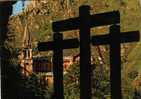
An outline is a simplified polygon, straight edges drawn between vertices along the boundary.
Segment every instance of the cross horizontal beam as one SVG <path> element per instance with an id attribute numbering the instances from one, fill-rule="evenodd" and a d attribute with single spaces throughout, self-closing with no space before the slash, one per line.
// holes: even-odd
<path id="1" fill-rule="evenodd" d="M 79 47 L 79 43 L 78 39 L 69 39 L 65 40 L 64 40 L 61 42 L 59 42 L 61 46 L 62 44 L 62 49 L 67 49 L 74 48 L 78 48 Z M 52 49 L 56 46 L 54 46 L 54 42 L 50 41 L 52 42 L 46 42 L 38 43 L 38 50 L 41 51 L 45 51 L 54 50 Z"/>
<path id="2" fill-rule="evenodd" d="M 80 45 L 80 98 L 83 99 L 91 99 L 91 75 L 90 56 L 91 55 L 90 48 L 90 43 L 95 46 L 96 45 L 102 45 L 109 44 L 110 46 L 110 73 L 111 93 L 111 99 L 122 99 L 121 90 L 121 55 L 120 57 L 121 48 L 120 44 L 123 43 L 134 42 L 139 41 L 139 33 L 138 31 L 126 32 L 120 32 L 120 25 L 119 27 L 120 19 L 120 15 L 118 11 L 116 11 L 105 13 L 100 14 L 90 15 L 90 7 L 88 6 L 81 6 L 79 10 L 79 16 L 77 17 L 64 20 L 55 22 L 53 22 L 52 26 L 54 33 L 54 41 L 50 42 L 48 42 L 38 43 L 38 47 L 39 51 L 46 51 L 53 50 L 54 54 L 53 55 L 53 64 L 54 84 L 54 97 L 58 97 L 60 99 L 64 99 L 64 94 L 63 96 L 64 91 L 63 86 L 63 49 L 65 49 L 78 48 Z M 109 34 L 94 36 L 90 37 L 90 28 L 99 26 L 103 26 L 106 25 L 110 25 L 110 29 Z M 74 29 L 79 29 L 80 41 L 77 39 L 71 39 L 63 40 L 63 36 L 60 32 L 71 30 L 76 30 Z"/>
<path id="3" fill-rule="evenodd" d="M 119 40 L 120 38 L 120 43 L 136 42 L 139 41 L 139 31 L 133 31 L 129 32 L 122 32 L 120 33 L 120 37 Z M 93 46 L 94 45 L 101 45 L 110 44 L 111 40 L 111 39 L 110 35 L 107 35 L 106 33 L 106 35 L 92 36 L 91 41 Z"/>
<path id="4" fill-rule="evenodd" d="M 119 11 L 114 11 L 112 12 L 102 13 L 100 14 L 90 15 L 90 27 L 98 26 L 107 25 L 118 23 L 120 22 L 120 16 Z M 61 32 L 70 30 L 79 29 L 80 23 L 80 17 L 75 17 L 77 18 L 72 18 L 61 21 L 53 22 L 53 26 L 51 27 L 53 27 L 53 31 L 56 32 Z"/>
<path id="5" fill-rule="evenodd" d="M 123 43 L 134 42 L 132 41 L 136 42 L 139 41 L 139 31 L 134 31 L 130 32 L 121 32 L 120 35 L 120 42 Z M 106 35 L 92 36 L 91 40 L 92 44 L 93 45 L 101 45 L 108 44 L 110 43 L 110 39 L 109 35 L 105 34 Z M 70 39 L 64 40 L 61 42 L 59 43 L 62 44 L 63 48 L 61 49 L 63 49 L 78 48 L 79 46 L 79 40 L 75 38 L 76 39 Z M 38 43 L 38 50 L 41 51 L 46 51 L 53 50 L 53 45 L 54 45 L 53 43 L 55 42 L 49 41 L 51 42 L 46 42 Z"/>

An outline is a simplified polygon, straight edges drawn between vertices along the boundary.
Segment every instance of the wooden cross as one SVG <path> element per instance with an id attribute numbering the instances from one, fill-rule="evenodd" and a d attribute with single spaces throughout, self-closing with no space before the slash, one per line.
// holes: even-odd
<path id="1" fill-rule="evenodd" d="M 92 43 L 95 47 L 95 45 L 99 45 L 110 44 L 110 68 L 111 74 L 110 78 L 111 82 L 111 99 L 122 99 L 121 92 L 121 68 L 120 47 L 120 43 L 124 43 L 128 42 L 139 41 L 139 32 L 137 31 L 124 33 L 120 33 L 120 27 L 116 24 L 120 23 L 120 15 L 118 11 L 111 12 L 105 13 L 100 14 L 90 15 L 90 7 L 88 6 L 81 6 L 79 10 L 79 17 L 73 18 L 68 19 L 66 20 L 55 22 L 53 24 L 54 37 L 54 41 L 52 42 L 47 42 L 39 43 L 37 48 L 41 51 L 53 50 L 54 53 L 53 58 L 53 63 L 54 83 L 54 92 L 55 96 L 59 99 L 64 99 L 63 92 L 63 49 L 78 48 L 80 44 L 80 99 L 91 99 L 91 69 L 90 62 L 91 64 L 90 58 L 91 54 L 90 49 L 90 43 Z M 90 28 L 93 27 L 99 26 L 103 26 L 104 25 L 111 25 L 110 28 L 110 34 L 103 35 L 97 36 L 92 36 L 90 39 Z M 63 40 L 62 34 L 58 32 L 61 32 L 69 30 L 73 30 L 75 29 L 79 29 L 80 31 L 80 42 L 76 39 Z"/>
<path id="2" fill-rule="evenodd" d="M 39 43 L 38 46 L 39 51 L 46 51 L 53 50 L 54 54 L 53 55 L 53 67 L 54 83 L 54 94 L 55 94 L 54 99 L 56 99 L 55 97 L 58 97 L 58 99 L 64 99 L 63 82 L 63 49 L 78 48 L 79 46 L 79 41 L 77 39 L 73 39 L 63 40 L 63 35 L 60 33 L 54 33 L 54 41 L 52 42 L 47 42 Z"/>
<path id="3" fill-rule="evenodd" d="M 99 36 L 93 36 L 91 40 L 92 41 L 92 45 L 101 45 L 110 44 L 110 75 L 111 91 L 111 99 L 122 99 L 121 90 L 121 56 L 119 55 L 121 55 L 120 51 L 121 53 L 120 43 L 124 43 L 133 42 L 139 41 L 139 33 L 138 31 L 126 32 L 121 32 L 120 34 L 120 26 L 118 25 L 111 25 L 110 28 L 110 34 L 103 35 Z"/>

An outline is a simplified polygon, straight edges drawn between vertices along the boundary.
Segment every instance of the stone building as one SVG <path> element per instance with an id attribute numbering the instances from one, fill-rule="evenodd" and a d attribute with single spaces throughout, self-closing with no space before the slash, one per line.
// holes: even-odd
<path id="1" fill-rule="evenodd" d="M 23 75 L 27 76 L 31 74 L 32 74 L 33 70 L 32 69 L 33 60 L 32 62 L 32 51 L 31 40 L 31 36 L 29 32 L 28 31 L 27 25 L 26 24 L 24 32 L 23 41 L 22 47 L 19 53 L 18 59 L 20 59 L 18 61 L 21 71 Z"/>

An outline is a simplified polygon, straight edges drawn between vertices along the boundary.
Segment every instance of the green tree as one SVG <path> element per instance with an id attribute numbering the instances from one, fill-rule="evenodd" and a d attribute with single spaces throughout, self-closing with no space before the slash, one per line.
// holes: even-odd
<path id="1" fill-rule="evenodd" d="M 105 71 L 102 73 L 99 65 L 93 64 L 92 67 L 93 72 L 92 75 L 92 96 L 96 98 L 97 99 L 101 99 L 103 97 L 110 97 L 110 82 L 108 76 L 108 71 Z M 68 99 L 79 99 L 80 95 L 80 79 L 79 81 L 80 73 L 79 64 L 73 64 L 64 76 L 64 90 L 65 98 Z"/>
<path id="2" fill-rule="evenodd" d="M 21 78 L 20 86 L 19 95 L 20 99 L 49 99 L 49 97 L 48 90 L 46 89 L 48 89 L 47 86 L 40 85 L 42 84 L 39 82 L 40 80 L 36 74 L 34 74 L 30 75 L 30 76 L 25 78 L 24 76 L 22 80 Z"/>
<path id="3" fill-rule="evenodd" d="M 73 64 L 64 76 L 64 91 L 65 99 L 79 99 L 80 95 L 80 88 L 79 90 L 80 86 L 79 78 L 80 74 L 79 65 L 77 64 Z"/>

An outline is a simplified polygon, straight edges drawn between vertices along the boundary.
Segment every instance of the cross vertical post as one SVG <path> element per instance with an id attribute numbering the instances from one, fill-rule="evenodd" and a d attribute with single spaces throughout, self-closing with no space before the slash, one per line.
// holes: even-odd
<path id="1" fill-rule="evenodd" d="M 82 8 L 81 6 L 79 10 L 80 18 L 80 99 L 91 99 L 91 74 L 90 59 L 90 14 L 89 10 L 90 12 L 90 7 L 88 6 L 82 6 Z"/>
<path id="2" fill-rule="evenodd" d="M 59 99 L 64 99 L 64 95 L 63 80 L 63 54 L 62 43 L 61 43 L 63 39 L 63 37 L 61 33 L 54 33 L 54 44 L 53 48 L 54 46 L 53 50 L 54 54 L 53 55 L 53 68 L 54 82 L 54 99 L 58 98 Z"/>
<path id="3" fill-rule="evenodd" d="M 121 92 L 121 56 L 120 49 L 121 51 L 120 44 L 120 37 L 121 39 L 120 34 L 120 26 L 118 25 L 113 25 L 111 26 L 110 27 L 110 35 L 109 33 L 110 37 L 110 74 L 111 90 L 111 99 L 122 99 Z"/>
<path id="4" fill-rule="evenodd" d="M 43 42 L 38 44 L 38 47 L 40 51 L 46 51 L 53 50 L 54 53 L 53 58 L 53 63 L 54 83 L 54 99 L 58 98 L 59 99 L 64 99 L 63 92 L 64 94 L 63 85 L 63 49 L 78 48 L 80 44 L 80 99 L 90 99 L 92 98 L 91 93 L 91 64 L 90 57 L 91 59 L 90 42 L 94 46 L 109 44 L 110 44 L 110 73 L 111 93 L 111 99 L 122 99 L 121 90 L 121 66 L 120 43 L 124 43 L 133 42 L 139 41 L 139 33 L 138 31 L 124 32 L 120 32 L 120 26 L 118 25 L 120 22 L 120 15 L 118 11 L 115 11 L 111 12 L 92 15 L 90 15 L 90 7 L 88 6 L 81 6 L 79 10 L 79 17 L 72 18 L 60 21 L 54 22 L 53 23 L 53 31 L 57 33 L 54 33 L 54 41 L 50 42 Z M 99 26 L 103 26 L 105 25 L 111 25 L 110 28 L 110 34 L 100 35 L 96 36 L 92 36 L 91 41 L 90 38 L 90 28 Z M 71 30 L 77 30 L 75 29 L 79 29 L 80 38 L 80 42 L 76 39 L 71 39 L 63 40 L 62 34 L 61 34 L 57 32 L 61 32 Z"/>

